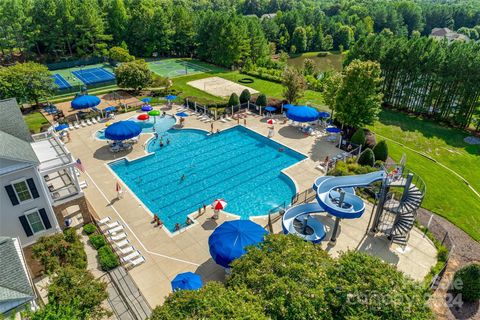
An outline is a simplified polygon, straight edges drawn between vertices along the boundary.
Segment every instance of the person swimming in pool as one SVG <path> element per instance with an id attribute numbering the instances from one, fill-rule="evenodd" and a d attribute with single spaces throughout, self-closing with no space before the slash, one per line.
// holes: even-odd
<path id="1" fill-rule="evenodd" d="M 179 223 L 176 223 L 174 229 L 175 231 L 179 231 L 181 228 L 181 227 Z"/>
<path id="2" fill-rule="evenodd" d="M 182 174 L 181 179 L 181 181 L 184 181 L 186 178 L 185 174 Z"/>
<path id="3" fill-rule="evenodd" d="M 160 143 L 159 144 L 162 149 L 164 145 L 163 140 L 164 139 L 160 139 Z"/>
<path id="4" fill-rule="evenodd" d="M 167 137 L 166 144 L 169 145 L 170 145 L 170 141 Z"/>

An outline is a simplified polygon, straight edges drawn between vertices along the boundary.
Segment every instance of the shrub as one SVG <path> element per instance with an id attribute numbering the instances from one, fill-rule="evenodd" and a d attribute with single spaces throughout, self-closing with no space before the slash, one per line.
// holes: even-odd
<path id="1" fill-rule="evenodd" d="M 230 97 L 228 102 L 228 106 L 236 106 L 240 104 L 238 95 L 236 93 L 232 93 Z"/>
<path id="2" fill-rule="evenodd" d="M 89 238 L 90 242 L 94 248 L 98 250 L 100 248 L 106 245 L 106 242 L 104 236 L 99 234 L 94 234 L 96 235 L 91 235 Z"/>
<path id="3" fill-rule="evenodd" d="M 462 268 L 455 273 L 454 278 L 454 292 L 462 294 L 462 298 L 466 301 L 476 301 L 480 299 L 480 264 L 471 264 Z"/>
<path id="4" fill-rule="evenodd" d="M 83 230 L 85 234 L 89 235 L 93 234 L 96 230 L 96 226 L 94 224 L 90 223 L 87 224 L 83 226 Z"/>
<path id="5" fill-rule="evenodd" d="M 259 106 L 263 106 L 262 107 L 267 105 L 267 99 L 265 94 L 261 93 L 257 98 L 255 104 Z"/>
<path id="6" fill-rule="evenodd" d="M 373 167 L 375 163 L 375 157 L 373 151 L 370 149 L 365 149 L 360 155 L 358 159 L 358 164 L 362 165 L 363 166 L 369 166 Z"/>
<path id="7" fill-rule="evenodd" d="M 127 62 L 135 60 L 135 57 L 129 53 L 128 49 L 127 49 L 120 47 L 112 47 L 109 51 L 109 55 L 110 59 L 111 59 L 118 62 Z"/>
<path id="8" fill-rule="evenodd" d="M 112 251 L 111 247 L 107 246 L 104 246 L 99 249 L 98 250 L 98 256 L 100 265 L 103 271 L 107 271 L 112 269 L 118 266 L 119 265 L 119 261 L 117 255 Z"/>
<path id="9" fill-rule="evenodd" d="M 358 145 L 364 145 L 366 140 L 365 133 L 363 128 L 359 128 L 353 135 L 351 138 L 351 142 L 352 142 Z"/>
<path id="10" fill-rule="evenodd" d="M 388 146 L 385 140 L 381 140 L 381 141 L 377 143 L 373 149 L 373 152 L 376 160 L 386 161 L 388 157 Z"/>
<path id="11" fill-rule="evenodd" d="M 251 95 L 248 89 L 244 89 L 241 93 L 239 98 L 240 102 L 241 103 L 245 103 L 249 101 L 251 97 Z"/>

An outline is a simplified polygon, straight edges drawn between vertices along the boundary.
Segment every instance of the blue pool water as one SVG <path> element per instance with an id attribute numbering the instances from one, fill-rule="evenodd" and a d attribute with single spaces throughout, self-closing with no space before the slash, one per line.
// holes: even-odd
<path id="1" fill-rule="evenodd" d="M 153 132 L 153 128 L 155 127 L 156 132 L 161 133 L 165 132 L 174 126 L 176 122 L 175 117 L 171 116 L 172 115 L 168 115 L 164 117 L 158 117 L 157 116 L 155 120 L 154 117 L 150 117 L 148 120 L 144 121 L 137 120 L 136 117 L 130 118 L 130 120 L 137 122 L 142 129 L 142 133 L 149 133 Z M 95 133 L 95 138 L 102 140 L 107 140 L 104 135 L 104 130 L 100 130 Z"/>
<path id="2" fill-rule="evenodd" d="M 110 167 L 151 211 L 159 216 L 169 230 L 173 232 L 175 224 L 185 225 L 187 215 L 197 210 L 204 202 L 208 207 L 216 198 L 223 198 L 229 203 L 225 211 L 239 215 L 243 218 L 267 214 L 270 209 L 289 202 L 296 191 L 293 182 L 279 171 L 305 158 L 306 157 L 239 125 L 220 133 L 208 136 L 205 132 L 191 129 L 179 130 L 169 130 L 163 134 L 163 141 L 170 140 L 170 144 L 160 148 L 158 140 L 152 140 L 147 147 L 153 154 L 131 162 L 124 159 L 111 163 Z M 278 148 L 284 148 L 284 152 L 280 152 Z M 183 174 L 186 178 L 182 181 Z"/>

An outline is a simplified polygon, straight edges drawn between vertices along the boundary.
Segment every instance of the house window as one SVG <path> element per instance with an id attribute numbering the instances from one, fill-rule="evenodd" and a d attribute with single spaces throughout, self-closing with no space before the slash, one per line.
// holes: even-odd
<path id="1" fill-rule="evenodd" d="M 26 201 L 32 199 L 32 196 L 29 188 L 27 184 L 26 180 L 21 180 L 23 181 L 19 181 L 12 184 L 19 200 L 21 202 Z"/>
<path id="2" fill-rule="evenodd" d="M 27 219 L 33 233 L 37 233 L 46 229 L 38 211 L 36 211 L 26 214 Z"/>

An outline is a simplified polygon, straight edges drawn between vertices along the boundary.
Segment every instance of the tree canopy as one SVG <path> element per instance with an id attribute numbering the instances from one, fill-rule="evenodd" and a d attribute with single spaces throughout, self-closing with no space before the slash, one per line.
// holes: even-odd
<path id="1" fill-rule="evenodd" d="M 122 88 L 131 88 L 137 90 L 147 87 L 152 83 L 153 79 L 153 74 L 144 60 L 134 60 L 136 61 L 127 62 L 122 64 L 115 69 L 115 73 L 118 86 Z"/>

